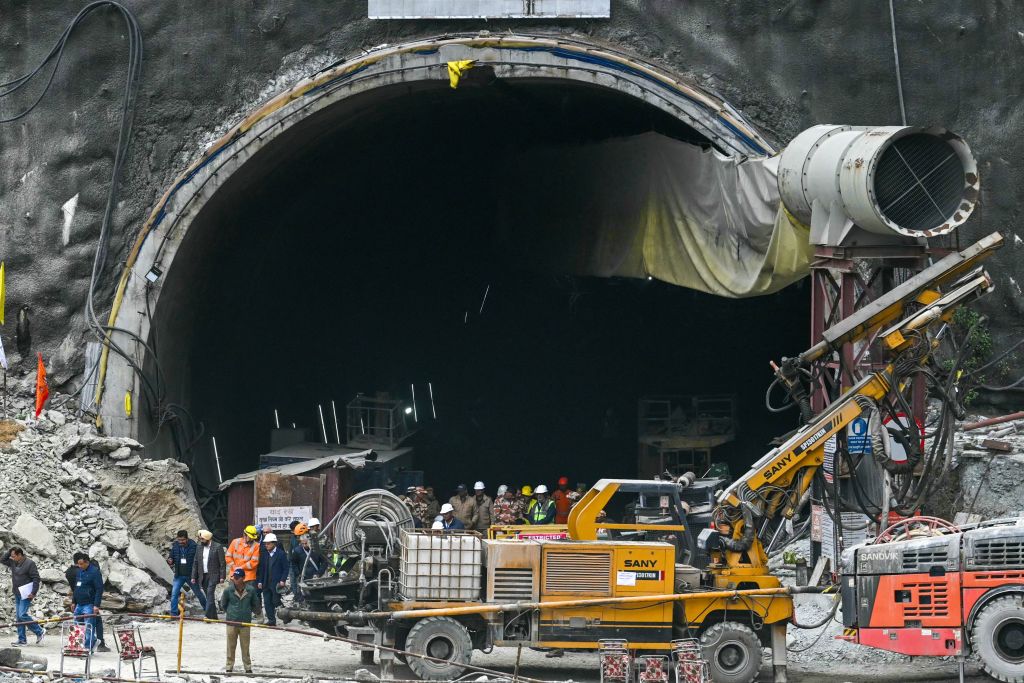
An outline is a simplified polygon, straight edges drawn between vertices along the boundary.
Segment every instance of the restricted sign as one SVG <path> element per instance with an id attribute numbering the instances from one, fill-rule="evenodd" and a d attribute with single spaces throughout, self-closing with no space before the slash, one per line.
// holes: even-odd
<path id="1" fill-rule="evenodd" d="M 312 506 L 288 506 L 284 507 L 255 507 L 255 525 L 260 528 L 267 523 L 276 531 L 289 529 L 289 523 L 296 519 L 304 522 L 312 517 Z"/>

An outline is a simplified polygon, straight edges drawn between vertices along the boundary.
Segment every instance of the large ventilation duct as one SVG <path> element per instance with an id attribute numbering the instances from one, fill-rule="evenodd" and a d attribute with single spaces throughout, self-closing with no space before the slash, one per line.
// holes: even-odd
<path id="1" fill-rule="evenodd" d="M 871 243 L 907 238 L 916 239 L 947 235 L 968 219 L 978 198 L 979 182 L 976 163 L 968 147 L 960 137 L 942 128 L 894 127 L 869 128 L 835 125 L 817 125 L 799 134 L 784 150 L 779 161 L 778 183 L 783 203 L 794 216 L 811 227 L 811 243 L 836 246 L 852 242 Z"/>

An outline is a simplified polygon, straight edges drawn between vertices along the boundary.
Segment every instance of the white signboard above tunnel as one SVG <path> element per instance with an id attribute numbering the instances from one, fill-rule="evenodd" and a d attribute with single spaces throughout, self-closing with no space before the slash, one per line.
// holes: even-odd
<path id="1" fill-rule="evenodd" d="M 368 15 L 370 19 L 475 19 L 546 18 L 556 19 L 565 18 L 610 18 L 610 0 L 368 0 Z"/>

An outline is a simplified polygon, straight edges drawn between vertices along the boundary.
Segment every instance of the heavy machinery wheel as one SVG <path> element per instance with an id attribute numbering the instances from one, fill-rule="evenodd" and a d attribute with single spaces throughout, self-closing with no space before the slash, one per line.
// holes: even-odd
<path id="1" fill-rule="evenodd" d="M 1009 595 L 994 600 L 983 608 L 975 621 L 971 635 L 971 644 L 974 651 L 978 654 L 986 673 L 998 680 L 1007 683 L 1024 683 L 1024 595 Z"/>
<path id="2" fill-rule="evenodd" d="M 710 675 L 713 683 L 752 683 L 758 675 L 762 661 L 762 651 L 761 644 L 757 636 L 749 626 L 735 622 L 722 622 L 709 627 L 701 636 L 700 641 L 703 657 L 707 662 Z"/>
<path id="3" fill-rule="evenodd" d="M 472 649 L 472 641 L 469 633 L 465 626 L 456 620 L 449 617 L 430 617 L 418 621 L 410 630 L 406 639 L 406 651 L 415 654 L 421 654 L 447 661 L 437 662 L 409 655 L 407 664 L 419 678 L 426 680 L 453 680 L 462 675 L 470 661 Z"/>

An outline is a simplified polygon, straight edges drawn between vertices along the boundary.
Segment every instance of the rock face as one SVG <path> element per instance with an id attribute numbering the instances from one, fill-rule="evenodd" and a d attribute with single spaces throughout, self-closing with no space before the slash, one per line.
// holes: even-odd
<path id="1" fill-rule="evenodd" d="M 53 535 L 49 529 L 33 516 L 27 513 L 22 513 L 17 519 L 11 533 L 16 540 L 21 543 L 27 552 L 42 554 L 48 557 L 57 557 L 58 551 Z"/>
<path id="2" fill-rule="evenodd" d="M 132 534 L 149 545 L 163 550 L 172 541 L 178 529 L 187 530 L 192 537 L 198 529 L 204 527 L 198 504 L 184 473 L 188 471 L 187 467 L 173 460 L 143 461 L 130 476 L 119 476 L 115 472 L 105 471 L 100 473 L 102 491 L 118 508 L 128 524 Z"/>

